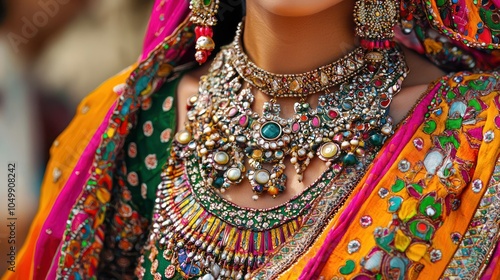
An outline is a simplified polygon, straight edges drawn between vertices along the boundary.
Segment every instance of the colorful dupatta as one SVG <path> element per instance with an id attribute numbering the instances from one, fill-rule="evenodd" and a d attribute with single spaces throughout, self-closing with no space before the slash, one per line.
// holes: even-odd
<path id="1" fill-rule="evenodd" d="M 432 279 L 445 278 L 476 279 L 488 266 L 489 258 L 495 249 L 498 238 L 500 202 L 498 198 L 500 167 L 498 160 L 500 149 L 498 137 L 500 126 L 500 97 L 497 92 L 500 87 L 497 75 L 461 73 L 444 79 L 432 87 L 401 126 L 357 187 L 339 216 L 333 219 L 316 243 L 282 278 L 316 279 L 321 275 L 328 279 L 343 277 L 350 279 Z M 495 258 L 489 264 L 490 268 L 494 267 Z"/>

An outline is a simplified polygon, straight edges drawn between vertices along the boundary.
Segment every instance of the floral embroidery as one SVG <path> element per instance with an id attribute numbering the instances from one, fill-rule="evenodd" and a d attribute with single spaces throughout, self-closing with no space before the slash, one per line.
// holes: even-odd
<path id="1" fill-rule="evenodd" d="M 481 180 L 479 179 L 477 179 L 473 181 L 472 186 L 472 190 L 474 193 L 478 193 L 482 190 L 483 186 L 483 184 Z"/>
<path id="2" fill-rule="evenodd" d="M 388 227 L 379 226 L 374 230 L 373 235 L 376 244 L 360 262 L 362 275 L 370 275 L 381 278 L 391 278 L 386 272 L 396 273 L 401 276 L 406 275 L 417 275 L 425 267 L 419 261 L 427 254 L 431 262 L 442 260 L 443 254 L 440 249 L 432 248 L 434 236 L 451 212 L 457 210 L 460 204 L 459 195 L 470 182 L 473 192 L 478 193 L 483 192 L 483 184 L 480 179 L 472 180 L 473 164 L 461 158 L 457 154 L 477 154 L 481 141 L 474 130 L 463 125 L 477 124 L 478 111 L 488 108 L 476 99 L 476 92 L 483 92 L 484 96 L 497 84 L 486 75 L 476 79 L 470 79 L 466 72 L 450 79 L 458 83 L 470 83 L 466 86 L 442 86 L 436 97 L 428 108 L 437 117 L 446 117 L 445 126 L 441 128 L 438 124 L 444 121 L 434 119 L 430 113 L 426 114 L 427 119 L 422 126 L 422 131 L 429 138 L 419 137 L 413 139 L 413 147 L 418 151 L 422 150 L 427 140 L 433 145 L 420 161 L 413 164 L 404 159 L 397 162 L 397 169 L 406 176 L 395 178 L 393 185 L 388 189 L 379 188 L 379 198 L 387 200 L 387 212 L 393 215 L 392 221 Z M 465 145 L 461 140 L 459 131 L 466 130 L 468 134 L 469 145 Z M 428 185 L 437 178 L 442 189 L 438 191 Z M 458 232 L 451 235 L 453 243 L 457 244 L 461 237 Z M 450 104 L 447 113 L 443 102 Z M 488 142 L 486 132 L 484 142 Z M 467 151 L 457 152 L 462 149 Z"/>
<path id="3" fill-rule="evenodd" d="M 431 262 L 436 262 L 440 260 L 441 260 L 442 256 L 442 254 L 441 250 L 435 249 L 433 249 L 430 253 L 430 258 Z"/>
<path id="4" fill-rule="evenodd" d="M 171 97 L 167 97 L 164 102 L 163 105 L 163 111 L 168 111 L 172 108 L 173 104 L 173 98 Z"/>
<path id="5" fill-rule="evenodd" d="M 356 252 L 360 249 L 361 245 L 360 241 L 358 240 L 353 240 L 348 243 L 348 245 L 347 250 L 349 254 L 352 254 Z"/>
<path id="6" fill-rule="evenodd" d="M 161 140 L 162 143 L 166 143 L 166 142 L 170 141 L 171 137 L 172 130 L 169 128 L 168 128 L 163 131 L 162 132 L 160 136 Z"/>
<path id="7" fill-rule="evenodd" d="M 143 101 L 141 105 L 141 109 L 144 111 L 146 111 L 150 109 L 152 105 L 152 99 L 153 98 L 149 97 L 144 100 Z"/>
<path id="8" fill-rule="evenodd" d="M 143 128 L 144 135 L 148 137 L 152 135 L 154 130 L 153 125 L 151 121 L 148 121 L 144 123 Z"/>
<path id="9" fill-rule="evenodd" d="M 129 184 L 133 186 L 137 186 L 139 181 L 138 176 L 139 175 L 135 172 L 130 172 L 127 177 L 127 180 Z"/>
<path id="10" fill-rule="evenodd" d="M 156 168 L 158 163 L 157 159 L 156 154 L 149 154 L 145 159 L 145 164 L 147 168 L 147 169 L 151 170 Z"/>
<path id="11" fill-rule="evenodd" d="M 137 117 L 136 112 L 141 106 L 141 102 L 160 87 L 171 73 L 177 61 L 173 60 L 165 62 L 165 57 L 181 58 L 179 50 L 194 43 L 193 26 L 186 20 L 183 27 L 177 30 L 175 34 L 166 38 L 160 46 L 130 74 L 126 84 L 116 86 L 113 90 L 119 95 L 119 99 L 105 131 L 94 159 L 90 177 L 87 182 L 83 192 L 72 210 L 64 236 L 57 274 L 59 278 L 94 279 L 97 274 L 98 264 L 102 266 L 100 274 L 104 275 L 108 273 L 127 273 L 134 268 L 138 252 L 130 253 L 123 257 L 116 247 L 112 252 L 108 250 L 102 252 L 105 242 L 104 238 L 111 238 L 108 243 L 119 244 L 126 249 L 131 248 L 126 241 L 120 241 L 126 239 L 135 245 L 141 237 L 143 228 L 147 228 L 148 221 L 134 210 L 130 211 L 125 206 L 116 212 L 108 211 L 111 198 L 110 192 L 114 186 L 110 183 L 115 174 L 115 164 L 122 150 L 125 138 L 136 122 Z M 117 169 L 119 173 L 126 174 L 126 182 L 118 179 L 115 191 L 120 193 L 127 190 L 127 181 L 131 186 L 138 185 L 139 181 L 133 173 L 126 173 L 125 166 L 123 170 Z M 77 252 L 70 250 L 70 245 L 73 241 L 82 245 L 81 250 Z M 127 204 L 120 195 L 112 202 L 118 205 Z M 153 133 L 152 127 L 146 126 L 145 133 Z M 109 221 L 110 225 L 103 224 L 105 220 Z M 101 251 L 104 257 L 99 260 Z M 105 230 L 111 230 L 106 235 Z"/>
<path id="12" fill-rule="evenodd" d="M 366 215 L 360 218 L 360 222 L 361 226 L 365 228 L 371 225 L 373 221 L 371 217 L 368 215 Z"/>
<path id="13" fill-rule="evenodd" d="M 136 143 L 132 142 L 129 144 L 128 151 L 128 156 L 132 158 L 135 158 L 137 155 L 137 147 Z"/>

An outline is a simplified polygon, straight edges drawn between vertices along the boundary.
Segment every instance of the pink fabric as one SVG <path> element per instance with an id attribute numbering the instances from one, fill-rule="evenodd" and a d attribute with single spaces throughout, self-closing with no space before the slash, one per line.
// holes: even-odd
<path id="1" fill-rule="evenodd" d="M 370 171 L 370 175 L 366 181 L 361 191 L 357 193 L 349 205 L 343 210 L 339 219 L 339 223 L 332 228 L 319 251 L 307 264 L 299 279 L 317 279 L 329 257 L 344 235 L 354 217 L 368 198 L 382 177 L 392 165 L 408 142 L 410 141 L 416 130 L 422 123 L 428 105 L 441 85 L 439 82 L 421 101 L 416 107 L 412 115 L 399 129 L 387 145 L 387 149 L 373 162 L 373 166 Z"/>
<path id="2" fill-rule="evenodd" d="M 108 112 L 103 121 L 90 141 L 79 160 L 53 206 L 43 226 L 35 248 L 34 267 L 40 267 L 40 269 L 35 269 L 34 274 L 34 279 L 55 279 L 60 252 L 59 248 L 61 244 L 62 239 L 66 226 L 66 221 L 60 217 L 68 217 L 71 210 L 79 197 L 84 186 L 89 176 L 89 171 L 91 167 L 97 147 L 99 146 L 103 133 L 108 126 L 109 120 L 114 110 L 116 102 Z M 46 257 L 55 255 L 55 258 Z M 52 234 L 46 234 L 49 230 Z M 50 271 L 46 270 L 50 267 Z"/>
<path id="3" fill-rule="evenodd" d="M 144 40 L 142 53 L 140 59 L 143 60 L 148 57 L 151 51 L 155 49 L 167 36 L 171 35 L 176 28 L 184 21 L 189 14 L 189 0 L 156 0 L 152 11 L 146 34 Z"/>
<path id="4" fill-rule="evenodd" d="M 493 274 L 496 268 L 499 263 L 500 259 L 500 241 L 498 241 L 496 245 L 496 247 L 492 256 L 491 257 L 487 267 L 486 268 L 481 278 L 481 280 L 488 280 L 493 279 Z"/>

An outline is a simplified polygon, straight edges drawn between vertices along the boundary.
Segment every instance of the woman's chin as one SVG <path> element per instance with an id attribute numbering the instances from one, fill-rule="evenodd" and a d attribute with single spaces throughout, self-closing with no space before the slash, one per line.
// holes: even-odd
<path id="1" fill-rule="evenodd" d="M 310 16 L 319 13 L 332 7 L 346 0 L 277 0 L 246 0 L 249 2 L 254 1 L 260 6 L 269 12 L 280 16 L 287 17 L 301 17 Z"/>

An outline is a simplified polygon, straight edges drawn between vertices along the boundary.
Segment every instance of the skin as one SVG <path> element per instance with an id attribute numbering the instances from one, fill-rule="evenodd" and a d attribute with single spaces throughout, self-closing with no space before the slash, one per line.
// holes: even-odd
<path id="1" fill-rule="evenodd" d="M 248 0 L 246 4 L 247 13 L 244 26 L 243 45 L 248 56 L 258 66 L 272 73 L 302 73 L 332 62 L 340 58 L 358 46 L 357 41 L 354 35 L 353 9 L 354 1 L 332 0 L 314 0 L 310 1 L 290 0 Z M 220 195 L 238 205 L 253 208 L 269 208 L 286 202 L 291 198 L 299 194 L 317 179 L 326 168 L 325 163 L 316 157 L 311 162 L 305 172 L 303 181 L 299 183 L 295 171 L 288 158 L 284 161 L 287 166 L 285 171 L 288 178 L 286 191 L 274 199 L 269 195 L 262 195 L 257 201 L 253 201 L 251 186 L 247 179 Z M 389 113 L 397 124 L 402 121 L 431 82 L 444 75 L 436 66 L 409 50 L 405 50 L 406 57 L 410 72 L 400 92 L 393 100 Z M 208 72 L 209 62 L 207 64 L 187 74 L 181 79 L 178 90 L 178 111 L 179 125 L 184 123 L 186 114 L 185 103 L 190 96 L 197 93 L 199 78 Z M 289 98 L 277 99 L 281 105 L 283 118 L 293 116 L 293 105 L 299 99 Z M 254 89 L 255 99 L 253 110 L 261 112 L 262 104 L 270 98 Z M 308 97 L 308 102 L 314 107 L 317 103 L 317 94 Z"/>

